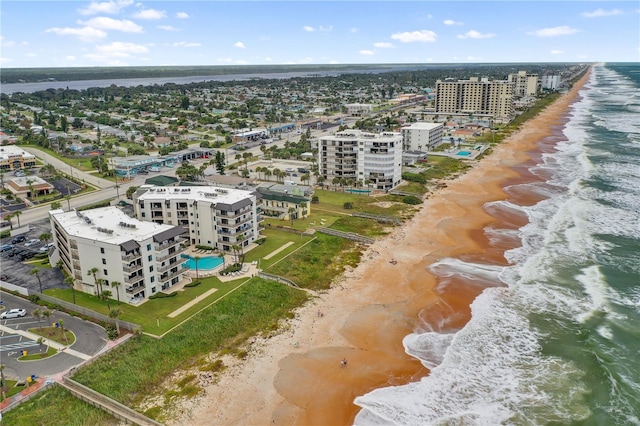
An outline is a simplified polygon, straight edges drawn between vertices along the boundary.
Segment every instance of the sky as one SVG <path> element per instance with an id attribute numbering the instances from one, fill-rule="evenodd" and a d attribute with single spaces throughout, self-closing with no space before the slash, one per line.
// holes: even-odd
<path id="1" fill-rule="evenodd" d="M 0 68 L 47 67 L 209 65 L 315 64 L 564 62 L 640 62 L 640 1 L 430 1 L 149 1 L 120 0 L 100 1 L 55 1 L 1 0 L 0 5 Z"/>

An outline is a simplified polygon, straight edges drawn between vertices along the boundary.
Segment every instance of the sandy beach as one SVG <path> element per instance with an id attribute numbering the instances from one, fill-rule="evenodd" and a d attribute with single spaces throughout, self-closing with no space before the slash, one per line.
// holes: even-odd
<path id="1" fill-rule="evenodd" d="M 484 203 L 521 196 L 507 193 L 502 189 L 515 182 L 538 179 L 527 172 L 527 165 L 539 158 L 540 150 L 551 149 L 537 144 L 560 129 L 569 106 L 589 76 L 584 76 L 570 91 L 524 126 L 465 174 L 429 196 L 413 219 L 367 248 L 358 267 L 345 273 L 332 287 L 295 312 L 297 316 L 284 327 L 284 331 L 272 337 L 252 339 L 247 360 L 224 359 L 228 369 L 221 374 L 218 381 L 207 386 L 204 395 L 177 408 L 178 416 L 171 424 L 180 425 L 350 425 L 359 409 L 353 402 L 354 398 L 376 388 L 403 384 L 420 379 L 430 372 L 415 359 L 404 353 L 402 338 L 412 332 L 420 315 L 449 315 L 460 325 L 468 320 L 470 313 L 469 305 L 482 289 L 461 283 L 448 283 L 445 293 L 438 292 L 436 279 L 427 269 L 432 263 L 446 257 L 481 258 L 483 263 L 506 264 L 503 252 L 519 243 L 515 241 L 495 245 L 489 242 L 482 230 L 488 225 L 499 222 L 499 227 L 516 229 L 526 223 L 526 217 L 490 215 L 483 208 Z M 537 199 L 529 194 L 526 202 L 535 203 Z M 340 361 L 347 358 L 348 366 L 342 367 Z M 397 260 L 396 265 L 389 262 L 392 258 Z"/>

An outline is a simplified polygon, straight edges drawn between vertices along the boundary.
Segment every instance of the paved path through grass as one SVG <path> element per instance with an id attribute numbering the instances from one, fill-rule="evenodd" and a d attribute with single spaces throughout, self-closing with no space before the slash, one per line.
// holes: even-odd
<path id="1" fill-rule="evenodd" d="M 210 295 L 214 293 L 219 289 L 213 288 L 202 294 L 198 296 L 193 300 L 187 303 L 181 307 L 175 310 L 167 315 L 169 318 L 173 318 L 177 316 L 191 307 L 210 296 Z"/>
<path id="2" fill-rule="evenodd" d="M 265 260 L 267 260 L 271 258 L 294 243 L 295 242 L 289 241 L 291 242 L 288 242 L 279 248 L 275 250 L 262 258 Z"/>

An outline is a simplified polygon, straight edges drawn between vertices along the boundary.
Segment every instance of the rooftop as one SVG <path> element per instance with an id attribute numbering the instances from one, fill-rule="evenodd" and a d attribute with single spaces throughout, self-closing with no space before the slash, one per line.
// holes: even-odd
<path id="1" fill-rule="evenodd" d="M 252 196 L 252 192 L 243 190 L 217 187 L 215 186 L 192 186 L 162 187 L 145 185 L 140 188 L 147 190 L 136 199 L 143 201 L 146 200 L 157 200 L 186 199 L 198 201 L 214 201 L 230 205 L 248 198 Z"/>
<path id="2" fill-rule="evenodd" d="M 417 122 L 406 126 L 403 126 L 402 129 L 409 129 L 426 130 L 430 130 L 439 127 L 443 126 L 443 124 L 441 123 L 418 122 Z"/>
<path id="3" fill-rule="evenodd" d="M 152 222 L 144 222 L 130 217 L 116 207 L 104 207 L 90 210 L 65 212 L 61 210 L 54 210 L 49 212 L 66 231 L 69 235 L 106 242 L 111 244 L 118 245 L 131 240 L 144 241 L 159 233 L 168 231 L 176 227 L 171 225 L 159 224 Z"/>
<path id="4" fill-rule="evenodd" d="M 17 146 L 9 145 L 4 146 L 0 147 L 0 160 L 7 160 L 11 157 L 17 156 L 21 156 L 25 158 L 35 158 L 34 155 L 24 150 Z"/>

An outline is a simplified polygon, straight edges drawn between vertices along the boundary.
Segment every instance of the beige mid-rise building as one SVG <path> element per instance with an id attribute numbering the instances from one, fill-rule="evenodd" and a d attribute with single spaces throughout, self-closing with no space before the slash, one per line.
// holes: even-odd
<path id="1" fill-rule="evenodd" d="M 514 96 L 519 97 L 531 96 L 535 96 L 539 93 L 540 87 L 541 82 L 537 74 L 529 74 L 525 71 L 520 71 L 516 74 L 508 74 L 508 81 L 514 83 Z"/>

